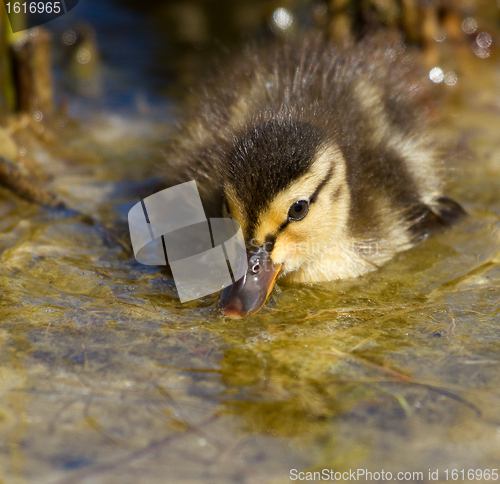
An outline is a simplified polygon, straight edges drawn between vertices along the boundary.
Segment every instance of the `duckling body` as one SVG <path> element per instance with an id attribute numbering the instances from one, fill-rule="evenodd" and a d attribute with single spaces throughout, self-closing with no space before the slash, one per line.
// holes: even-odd
<path id="1" fill-rule="evenodd" d="M 220 70 L 204 84 L 168 150 L 168 157 L 185 167 L 183 177 L 197 181 L 207 212 L 212 216 L 229 215 L 241 224 L 249 256 L 249 274 L 257 282 L 258 304 L 252 304 L 253 294 L 246 294 L 247 279 L 223 292 L 220 303 L 226 315 L 240 318 L 261 308 L 277 277 L 289 283 L 311 283 L 356 277 L 378 267 L 399 252 L 408 249 L 438 228 L 452 223 L 463 211 L 460 205 L 443 195 L 440 171 L 442 161 L 428 130 L 426 94 L 411 66 L 399 59 L 395 49 L 368 41 L 340 48 L 321 37 L 310 37 L 301 42 L 279 43 L 267 48 L 249 48 L 240 57 Z M 260 277 L 251 267 L 270 267 L 274 268 Z"/>

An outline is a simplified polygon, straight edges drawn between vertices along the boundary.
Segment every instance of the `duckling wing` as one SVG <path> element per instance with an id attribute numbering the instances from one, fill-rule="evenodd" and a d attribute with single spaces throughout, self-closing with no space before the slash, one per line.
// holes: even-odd
<path id="1" fill-rule="evenodd" d="M 438 230 L 448 227 L 456 222 L 461 218 L 467 214 L 460 204 L 447 196 L 441 196 L 431 205 L 421 204 L 412 208 L 412 212 L 408 218 L 411 224 L 410 229 L 415 241 L 426 238 Z"/>

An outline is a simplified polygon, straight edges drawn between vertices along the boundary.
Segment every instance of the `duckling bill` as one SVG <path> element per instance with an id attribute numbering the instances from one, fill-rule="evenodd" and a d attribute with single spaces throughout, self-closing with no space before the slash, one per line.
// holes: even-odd
<path id="1" fill-rule="evenodd" d="M 277 280 L 290 284 L 313 283 L 357 277 L 376 268 L 440 228 L 450 225 L 464 212 L 460 205 L 443 194 L 441 172 L 443 160 L 431 135 L 428 119 L 429 98 L 413 65 L 398 57 L 396 48 L 371 41 L 340 47 L 317 35 L 298 42 L 277 43 L 265 48 L 249 48 L 211 76 L 191 100 L 191 106 L 168 150 L 168 156 L 182 168 L 180 179 L 196 180 L 207 212 L 211 216 L 231 217 L 241 224 L 248 255 L 247 275 L 222 292 L 218 304 L 227 317 L 240 319 L 262 309 Z"/>

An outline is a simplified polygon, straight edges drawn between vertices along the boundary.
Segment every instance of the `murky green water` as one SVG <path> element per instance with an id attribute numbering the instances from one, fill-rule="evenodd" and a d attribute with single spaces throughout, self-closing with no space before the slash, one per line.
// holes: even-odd
<path id="1" fill-rule="evenodd" d="M 456 140 L 455 168 L 450 172 L 450 194 L 461 201 L 471 215 L 456 227 L 427 241 L 363 279 L 302 288 L 280 287 L 262 313 L 238 322 L 223 320 L 215 307 L 215 298 L 182 306 L 176 298 L 174 285 L 161 271 L 136 264 L 118 243 L 78 216 L 38 209 L 0 190 L 0 317 L 0 483 L 288 483 L 291 470 L 360 469 L 396 472 L 439 470 L 444 481 L 444 470 L 499 468 L 500 454 L 500 68 L 491 58 L 487 64 L 477 60 L 446 109 L 442 136 Z M 55 175 L 52 185 L 74 207 L 109 223 L 124 214 L 145 188 L 141 181 L 154 174 L 167 126 L 137 118 L 125 119 L 109 116 L 60 130 L 61 145 L 48 163 Z"/>

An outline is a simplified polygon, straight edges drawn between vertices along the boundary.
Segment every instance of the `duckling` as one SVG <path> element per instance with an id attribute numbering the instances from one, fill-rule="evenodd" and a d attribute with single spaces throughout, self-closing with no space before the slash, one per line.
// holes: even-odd
<path id="1" fill-rule="evenodd" d="M 218 304 L 227 318 L 240 318 L 256 313 L 265 303 L 277 280 L 292 284 L 309 284 L 357 277 L 379 267 L 399 252 L 407 250 L 439 228 L 449 225 L 465 212 L 460 205 L 443 194 L 440 154 L 428 128 L 428 97 L 414 72 L 414 66 L 398 58 L 397 50 L 376 40 L 364 40 L 356 44 L 338 46 L 319 34 L 297 41 L 282 41 L 266 47 L 250 47 L 224 67 L 218 67 L 192 99 L 191 108 L 182 122 L 167 151 L 168 158 L 182 166 L 183 178 L 197 181 L 206 211 L 209 215 L 231 217 L 241 225 L 248 254 L 248 269 L 245 276 L 221 292 Z"/>

